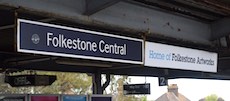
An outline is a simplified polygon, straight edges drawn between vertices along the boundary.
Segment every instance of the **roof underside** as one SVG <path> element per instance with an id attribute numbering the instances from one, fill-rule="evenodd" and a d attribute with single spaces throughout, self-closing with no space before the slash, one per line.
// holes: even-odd
<path id="1" fill-rule="evenodd" d="M 218 20 L 223 18 L 224 17 L 228 17 L 230 14 L 230 1 L 228 0 L 131 0 L 129 1 L 133 1 L 145 4 L 151 6 L 161 8 L 165 10 L 172 11 L 173 13 L 177 13 L 183 15 L 189 16 L 203 20 L 207 21 L 209 22 Z"/>

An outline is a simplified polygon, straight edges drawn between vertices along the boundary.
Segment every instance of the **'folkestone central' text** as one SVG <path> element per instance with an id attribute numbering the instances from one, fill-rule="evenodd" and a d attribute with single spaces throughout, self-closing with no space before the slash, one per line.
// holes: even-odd
<path id="1" fill-rule="evenodd" d="M 122 55 L 126 55 L 126 44 L 121 45 L 117 45 L 117 43 L 109 44 L 104 41 L 105 40 L 101 40 L 98 42 L 81 40 L 80 38 L 67 38 L 62 34 L 58 34 L 58 36 L 54 36 L 53 33 L 49 33 L 48 31 L 47 36 L 47 46 L 51 46 L 55 47 L 71 49 L 78 50 L 87 51 L 91 51 L 95 52 L 99 50 L 102 53 L 113 54 Z"/>

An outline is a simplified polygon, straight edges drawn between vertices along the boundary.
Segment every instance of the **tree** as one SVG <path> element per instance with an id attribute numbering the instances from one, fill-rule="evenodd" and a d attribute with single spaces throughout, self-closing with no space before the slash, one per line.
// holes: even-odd
<path id="1" fill-rule="evenodd" d="M 205 96 L 205 101 L 217 101 L 218 100 L 218 96 L 216 94 L 212 94 L 210 95 L 206 97 Z"/>
<path id="2" fill-rule="evenodd" d="M 71 91 L 75 93 L 76 94 L 83 94 L 92 93 L 90 92 L 91 90 L 92 82 L 92 78 L 87 75 L 88 74 L 78 73 L 67 73 L 59 72 L 54 74 L 57 75 L 57 79 L 51 86 L 47 86 L 46 88 L 41 89 L 43 93 L 48 93 L 52 94 L 54 93 L 58 94 L 59 93 L 63 94 L 68 92 L 72 92 Z M 52 89 L 57 89 L 53 91 Z"/>
<path id="3" fill-rule="evenodd" d="M 26 71 L 21 71 L 23 72 L 13 73 L 9 75 L 21 75 L 26 74 L 49 75 L 56 75 L 57 77 L 57 79 L 52 85 L 48 86 L 43 86 L 19 87 L 12 87 L 8 84 L 0 84 L 0 93 L 3 94 L 7 94 L 5 93 L 11 94 L 9 93 L 16 94 L 91 94 L 92 92 L 92 78 L 86 74 L 84 73 L 75 73 L 57 72 L 37 71 L 36 72 Z M 109 87 L 110 87 L 108 93 L 105 92 L 105 94 L 111 94 L 115 97 L 112 98 L 116 99 L 113 101 L 146 101 L 146 97 L 140 96 L 128 95 L 124 95 L 123 92 L 123 85 L 126 83 L 130 83 L 130 78 L 127 77 L 129 76 L 119 76 L 111 75 L 111 81 Z"/>
<path id="4" fill-rule="evenodd" d="M 141 101 L 147 101 L 147 96 L 143 96 L 141 99 Z"/>
<path id="5" fill-rule="evenodd" d="M 39 86 L 33 87 L 35 86 L 29 87 L 12 87 L 7 84 L 1 84 L 0 87 L 1 90 L 0 93 L 6 93 L 23 94 L 27 93 L 32 94 L 63 94 L 67 93 L 82 94 L 86 94 L 91 93 L 92 82 L 92 78 L 90 77 L 86 74 L 82 73 L 75 73 L 57 72 L 51 72 L 37 71 L 33 73 L 30 72 L 32 71 L 24 71 L 22 72 L 9 74 L 12 75 L 28 74 L 47 75 L 56 75 L 57 77 L 57 79 L 52 85 L 48 86 Z"/>
<path id="6" fill-rule="evenodd" d="M 133 95 L 124 95 L 123 92 L 123 85 L 126 83 L 130 83 L 130 78 L 127 77 L 129 76 L 119 76 L 111 75 L 111 81 L 109 86 L 110 88 L 110 93 L 108 94 L 112 94 L 115 96 L 113 97 L 114 99 L 112 100 L 117 101 L 142 101 L 141 99 L 143 98 Z M 143 101 L 145 101 L 144 99 Z"/>

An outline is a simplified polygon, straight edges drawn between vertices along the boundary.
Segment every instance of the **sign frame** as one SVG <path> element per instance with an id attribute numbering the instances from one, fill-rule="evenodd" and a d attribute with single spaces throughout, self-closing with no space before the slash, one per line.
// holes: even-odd
<path id="1" fill-rule="evenodd" d="M 186 70 L 196 71 L 209 72 L 217 72 L 218 56 L 218 54 L 214 52 L 212 52 L 201 50 L 176 46 L 158 43 L 145 41 L 145 55 L 144 66 L 150 67 L 163 68 L 175 69 Z"/>
<path id="2" fill-rule="evenodd" d="M 60 97 L 61 101 L 65 101 L 63 100 L 65 96 L 73 96 L 86 97 L 86 101 L 89 101 L 89 97 L 86 95 L 73 95 L 61 94 L 61 99 Z"/>
<path id="3" fill-rule="evenodd" d="M 0 96 L 4 96 L 15 97 L 24 97 L 25 101 L 29 101 L 28 96 L 27 94 L 0 94 Z"/>
<path id="4" fill-rule="evenodd" d="M 17 51 L 19 52 L 26 53 L 39 54 L 44 55 L 59 56 L 63 57 L 78 58 L 86 59 L 99 60 L 115 62 L 127 63 L 138 64 L 143 64 L 144 58 L 144 41 L 141 39 L 134 38 L 123 36 L 116 35 L 105 33 L 93 31 L 82 29 L 70 27 L 58 25 L 45 23 L 41 22 L 27 20 L 18 18 L 17 21 Z M 20 24 L 21 22 L 26 23 L 38 25 L 42 26 L 46 26 L 59 29 L 74 31 L 82 32 L 85 33 L 95 35 L 106 36 L 104 37 L 118 38 L 124 40 L 129 40 L 139 42 L 141 42 L 141 52 L 141 61 L 137 61 L 124 59 L 119 59 L 103 57 L 89 56 L 80 55 L 64 53 L 50 52 L 35 50 L 22 49 L 20 46 L 20 34 L 21 36 L 20 29 Z"/>
<path id="5" fill-rule="evenodd" d="M 57 94 L 29 94 L 28 97 L 28 101 L 32 101 L 31 98 L 33 96 L 54 96 L 58 97 L 58 101 L 61 101 L 60 97 L 61 99 L 61 95 Z"/>
<path id="6" fill-rule="evenodd" d="M 113 96 L 111 95 L 104 95 L 94 94 L 89 96 L 89 101 L 92 101 L 92 97 L 110 97 L 111 99 L 111 101 L 113 101 Z"/>
<path id="7" fill-rule="evenodd" d="M 166 77 L 158 77 L 158 80 L 159 86 L 168 86 L 168 78 Z"/>
<path id="8" fill-rule="evenodd" d="M 134 95 L 143 94 L 151 94 L 151 84 L 149 83 L 146 83 L 142 84 L 124 84 L 123 86 L 123 91 L 124 95 Z M 145 93 L 140 92 L 136 92 L 136 90 L 133 92 L 129 93 L 125 93 L 125 87 L 124 86 L 139 86 L 138 88 L 140 91 L 140 88 L 139 87 L 142 86 L 148 86 L 148 90 L 146 87 L 147 93 L 146 92 L 145 90 Z M 133 87 L 133 89 L 134 89 L 134 88 Z M 143 91 L 143 88 L 142 89 Z"/>
<path id="9" fill-rule="evenodd" d="M 41 86 L 52 85 L 52 82 L 53 84 L 56 80 L 58 78 L 54 75 L 14 75 L 12 76 L 6 76 L 5 82 L 9 84 L 13 87 L 31 86 Z M 50 81 L 51 80 L 53 81 Z M 42 81 L 44 82 L 41 82 Z"/>

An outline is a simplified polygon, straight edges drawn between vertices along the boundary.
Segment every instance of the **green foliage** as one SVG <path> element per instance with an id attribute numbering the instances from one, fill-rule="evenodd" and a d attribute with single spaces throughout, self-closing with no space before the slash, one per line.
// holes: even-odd
<path id="1" fill-rule="evenodd" d="M 129 76 L 117 76 L 111 75 L 110 90 L 111 93 L 109 93 L 115 95 L 114 97 L 114 101 L 141 101 L 147 101 L 147 98 L 146 100 L 143 98 L 143 100 L 142 99 L 142 98 L 134 95 L 124 95 L 123 92 L 123 86 L 125 83 L 129 83 L 130 82 L 130 78 L 127 77 Z"/>
<path id="2" fill-rule="evenodd" d="M 147 101 L 147 96 L 143 96 L 141 99 L 141 101 Z"/>
<path id="3" fill-rule="evenodd" d="M 218 96 L 216 94 L 212 94 L 208 96 L 205 98 L 205 101 L 217 101 L 218 100 Z"/>

